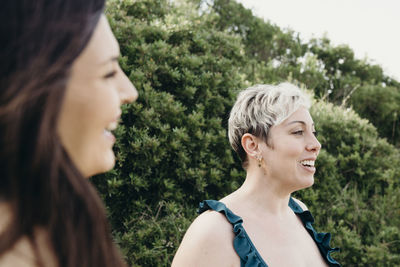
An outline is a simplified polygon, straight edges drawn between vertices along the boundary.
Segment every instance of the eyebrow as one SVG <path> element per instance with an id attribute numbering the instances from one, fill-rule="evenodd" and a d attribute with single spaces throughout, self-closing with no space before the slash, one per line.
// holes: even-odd
<path id="1" fill-rule="evenodd" d="M 118 60 L 120 56 L 118 55 L 116 56 L 114 56 L 107 60 L 99 64 L 103 65 L 107 64 L 111 61 L 112 62 L 118 62 Z"/>
<path id="2" fill-rule="evenodd" d="M 307 124 L 303 121 L 292 121 L 286 124 L 288 125 L 295 124 L 295 123 L 299 123 L 305 125 Z M 312 126 L 314 126 L 314 123 L 312 123 Z"/>

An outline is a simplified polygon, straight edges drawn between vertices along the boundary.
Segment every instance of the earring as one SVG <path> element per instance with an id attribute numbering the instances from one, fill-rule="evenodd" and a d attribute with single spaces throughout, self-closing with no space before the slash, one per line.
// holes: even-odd
<path id="1" fill-rule="evenodd" d="M 258 167 L 262 168 L 261 167 L 261 165 L 262 157 L 258 156 L 257 158 L 258 162 Z"/>

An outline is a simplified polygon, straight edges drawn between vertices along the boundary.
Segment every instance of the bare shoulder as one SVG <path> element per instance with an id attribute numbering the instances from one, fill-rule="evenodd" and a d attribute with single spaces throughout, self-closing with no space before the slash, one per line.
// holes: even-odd
<path id="1" fill-rule="evenodd" d="M 304 210 L 308 210 L 307 206 L 301 201 L 293 197 L 292 198 L 299 206 L 300 204 L 300 207 Z"/>
<path id="2" fill-rule="evenodd" d="M 7 267 L 11 266 L 16 267 L 39 267 L 38 256 L 39 256 L 43 263 L 45 267 L 49 266 L 57 266 L 55 257 L 50 245 L 49 237 L 46 231 L 40 228 L 35 228 L 34 235 L 35 241 L 37 245 L 36 251 L 31 241 L 25 236 L 21 237 L 14 245 L 0 256 L 0 267 Z M 0 221 L 0 232 L 6 231 L 6 229 L 11 221 L 11 210 L 7 204 L 1 203 L 0 206 L 0 214 L 2 214 Z"/>
<path id="3" fill-rule="evenodd" d="M 26 239 L 28 238 L 23 238 L 16 243 L 14 247 L 4 253 L 0 258 L 0 267 L 14 266 L 17 267 L 37 267 L 36 261 L 33 252 L 32 248 L 30 246 L 30 242 Z"/>
<path id="4" fill-rule="evenodd" d="M 32 248 L 28 238 L 24 237 L 17 241 L 13 247 L 3 253 L 0 257 L 0 267 L 14 266 L 17 267 L 32 267 L 36 266 Z M 7 227 L 11 224 L 12 212 L 9 205 L 4 202 L 0 202 L 0 213 L 3 216 L 0 216 L 0 233 L 7 231 Z"/>
<path id="5" fill-rule="evenodd" d="M 37 229 L 35 232 L 35 236 L 37 247 L 36 251 L 32 243 L 27 237 L 23 237 L 18 240 L 13 247 L 0 256 L 0 267 L 7 267 L 11 266 L 16 267 L 39 267 L 39 258 L 42 262 L 44 267 L 57 266 L 56 259 L 52 250 L 49 244 L 47 233 L 43 230 Z"/>
<path id="6" fill-rule="evenodd" d="M 204 266 L 232 266 L 232 263 L 239 262 L 239 259 L 233 247 L 233 243 L 234 235 L 231 224 L 227 220 L 223 214 L 213 211 L 206 211 L 196 218 L 188 229 L 180 245 L 172 263 L 172 267 L 189 266 L 197 267 Z"/>

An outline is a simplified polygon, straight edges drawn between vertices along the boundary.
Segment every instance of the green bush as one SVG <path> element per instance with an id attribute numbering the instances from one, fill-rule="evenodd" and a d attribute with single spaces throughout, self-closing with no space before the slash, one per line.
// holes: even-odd
<path id="1" fill-rule="evenodd" d="M 376 126 L 381 137 L 386 137 L 389 142 L 398 145 L 400 144 L 400 89 L 395 87 L 388 86 L 368 85 L 359 88 L 355 91 L 350 100 L 350 103 L 355 110 L 369 120 Z"/>
<path id="2" fill-rule="evenodd" d="M 334 46 L 328 38 L 314 39 L 305 44 L 301 41 L 298 34 L 289 29 L 282 29 L 253 15 L 251 11 L 245 8 L 239 2 L 228 0 L 198 0 L 196 1 L 211 3 L 212 9 L 218 14 L 215 24 L 218 29 L 234 33 L 241 37 L 248 62 L 243 70 L 246 74 L 250 84 L 259 83 L 267 83 L 285 81 L 289 78 L 298 81 L 314 91 L 316 97 L 324 99 L 336 104 L 343 105 L 347 103 L 353 104 L 355 110 L 361 117 L 369 119 L 377 128 L 380 135 L 393 144 L 398 144 L 399 134 L 399 107 L 398 109 L 400 86 L 399 82 L 385 75 L 381 67 L 373 64 L 367 59 L 357 59 L 352 49 L 346 45 Z"/>
<path id="3" fill-rule="evenodd" d="M 139 12 L 139 18 L 130 14 L 143 6 L 150 7 L 149 1 L 124 1 L 110 3 L 108 10 L 111 25 L 120 44 L 122 56 L 121 65 L 139 91 L 139 99 L 135 104 L 124 106 L 122 116 L 123 124 L 116 131 L 118 142 L 115 147 L 117 165 L 113 171 L 94 179 L 106 202 L 113 229 L 129 263 L 145 266 L 164 266 L 170 261 L 184 232 L 174 231 L 175 228 L 185 229 L 190 221 L 195 215 L 195 205 L 204 198 L 215 198 L 235 189 L 240 183 L 242 178 L 236 168 L 233 152 L 229 146 L 225 131 L 229 112 L 235 97 L 235 92 L 243 87 L 243 79 L 239 71 L 244 60 L 240 39 L 210 27 L 212 16 L 200 18 L 198 14 L 189 14 L 176 7 L 170 6 L 167 1 L 158 1 L 157 10 L 166 10 L 170 13 L 159 12 L 157 19 L 153 16 L 145 17 Z"/>
<path id="4" fill-rule="evenodd" d="M 139 90 L 139 101 L 123 107 L 122 123 L 115 132 L 118 141 L 115 146 L 117 161 L 116 167 L 111 172 L 92 178 L 105 202 L 115 239 L 129 263 L 134 266 L 168 266 L 188 226 L 195 216 L 197 203 L 205 198 L 218 199 L 239 187 L 245 176 L 238 159 L 229 146 L 226 132 L 228 115 L 238 91 L 255 82 L 274 82 L 290 79 L 313 82 L 320 87 L 324 82 L 326 73 L 319 67 L 317 57 L 311 55 L 304 71 L 294 58 L 303 53 L 296 40 L 290 41 L 292 35 L 285 35 L 265 42 L 279 41 L 284 46 L 294 47 L 294 56 L 282 54 L 280 48 L 268 54 L 270 58 L 280 60 L 282 64 L 279 68 L 250 52 L 249 41 L 237 32 L 221 27 L 221 15 L 211 9 L 201 10 L 195 7 L 199 2 L 156 0 L 116 0 L 108 3 L 107 14 L 114 32 L 121 46 L 121 66 Z M 395 266 L 400 264 L 400 226 L 399 151 L 379 136 L 375 127 L 350 109 L 345 109 L 320 101 L 313 106 L 312 111 L 323 148 L 319 157 L 315 186 L 295 194 L 306 203 L 315 216 L 317 230 L 333 232 L 333 245 L 341 247 L 341 251 L 333 256 L 346 266 Z M 230 12 L 230 17 L 240 16 L 243 10 Z M 255 20 L 259 27 L 264 27 L 260 20 Z M 267 31 L 259 29 L 268 38 Z M 270 27 L 280 33 L 276 26 Z"/>

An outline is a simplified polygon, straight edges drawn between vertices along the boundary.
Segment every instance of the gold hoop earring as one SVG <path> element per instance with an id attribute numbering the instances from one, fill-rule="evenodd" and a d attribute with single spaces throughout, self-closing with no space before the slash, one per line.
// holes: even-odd
<path id="1" fill-rule="evenodd" d="M 259 157 L 257 158 L 258 162 L 258 167 L 261 168 L 261 165 L 262 157 Z"/>

